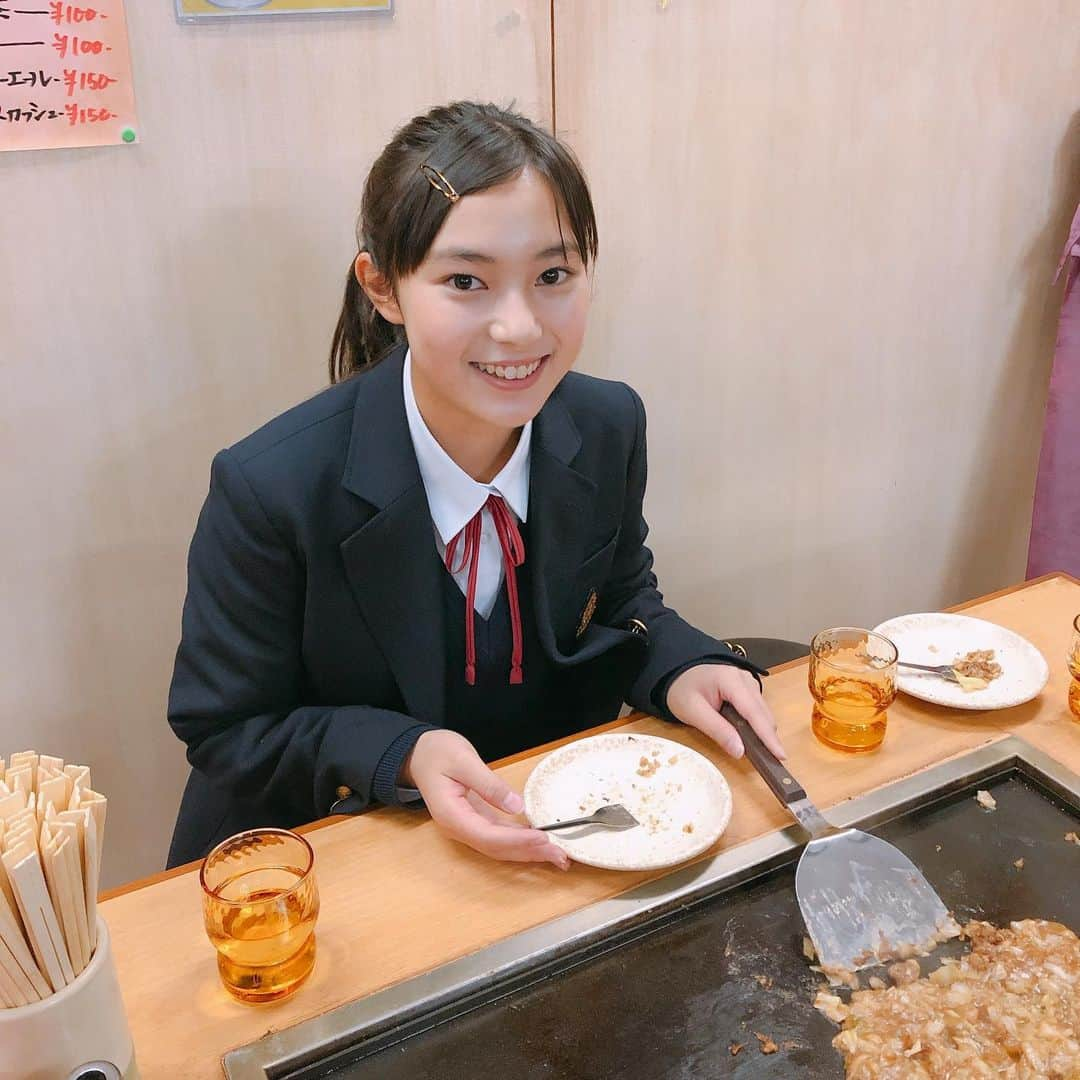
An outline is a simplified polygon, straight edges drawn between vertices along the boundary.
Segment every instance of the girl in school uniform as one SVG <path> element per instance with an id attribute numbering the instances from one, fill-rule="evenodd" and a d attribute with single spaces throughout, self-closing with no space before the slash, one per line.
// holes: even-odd
<path id="1" fill-rule="evenodd" d="M 588 186 L 570 150 L 524 117 L 490 105 L 456 103 L 415 118 L 398 131 L 369 172 L 358 227 L 359 243 L 330 357 L 331 386 L 217 455 L 190 550 L 189 583 L 167 715 L 192 764 L 169 855 L 169 866 L 200 857 L 226 836 L 255 825 L 289 827 L 375 804 L 422 804 L 447 834 L 494 858 L 569 864 L 550 837 L 515 820 L 523 801 L 484 762 L 612 720 L 623 704 L 702 729 L 735 757 L 742 743 L 717 710 L 730 700 L 777 755 L 784 756 L 751 664 L 665 607 L 653 571 L 642 512 L 646 475 L 645 412 L 630 387 L 572 372 L 584 334 L 598 234 Z"/>

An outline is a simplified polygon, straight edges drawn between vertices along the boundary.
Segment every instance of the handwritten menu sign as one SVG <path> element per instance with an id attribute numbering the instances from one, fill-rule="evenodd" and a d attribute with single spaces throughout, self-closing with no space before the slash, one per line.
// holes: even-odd
<path id="1" fill-rule="evenodd" d="M 123 0 L 81 0 L 77 4 L 55 0 L 0 0 L 0 150 L 22 150 L 131 143 L 137 140 L 134 94 Z"/>

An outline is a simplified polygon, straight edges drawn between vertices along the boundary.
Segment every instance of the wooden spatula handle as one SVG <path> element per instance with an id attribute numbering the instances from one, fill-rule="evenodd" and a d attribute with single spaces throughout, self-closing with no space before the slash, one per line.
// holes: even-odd
<path id="1" fill-rule="evenodd" d="M 806 792 L 785 767 L 765 745 L 746 719 L 729 703 L 725 703 L 720 710 L 721 715 L 736 729 L 743 743 L 747 757 L 779 800 L 786 806 L 807 797 Z"/>

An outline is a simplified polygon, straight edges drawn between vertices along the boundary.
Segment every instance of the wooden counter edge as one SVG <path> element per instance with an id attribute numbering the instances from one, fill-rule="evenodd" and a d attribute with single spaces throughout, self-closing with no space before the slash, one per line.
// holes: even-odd
<path id="1" fill-rule="evenodd" d="M 1057 579 L 1080 586 L 1080 579 L 1064 571 L 1054 572 L 1001 589 L 946 609 L 950 613 L 960 612 L 1025 589 Z M 198 869 L 202 860 L 197 860 L 125 884 L 99 894 L 99 903 L 107 901 Z M 586 732 L 580 732 L 493 762 L 491 768 L 498 769 L 528 758 L 544 754 L 583 736 Z M 353 815 L 335 815 L 297 827 L 293 831 L 304 834 L 342 821 Z M 632 713 L 589 730 L 587 734 L 592 735 L 622 727 L 643 714 Z M 769 669 L 772 675 L 807 663 L 806 658 L 800 658 Z"/>

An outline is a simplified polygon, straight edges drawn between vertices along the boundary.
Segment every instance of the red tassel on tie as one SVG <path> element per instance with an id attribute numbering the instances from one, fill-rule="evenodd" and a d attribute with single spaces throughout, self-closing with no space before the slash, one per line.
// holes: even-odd
<path id="1" fill-rule="evenodd" d="M 517 523 L 501 497 L 493 494 L 489 496 L 484 506 L 447 545 L 445 557 L 446 569 L 452 574 L 460 573 L 467 565 L 469 570 L 466 595 L 465 627 L 466 633 L 466 657 L 465 676 L 467 685 L 475 685 L 476 676 L 475 615 L 475 595 L 478 571 L 483 509 L 487 508 L 491 514 L 502 552 L 511 618 L 512 638 L 512 655 L 509 681 L 512 686 L 523 683 L 523 638 L 515 569 L 524 562 L 524 544 Z M 464 538 L 464 549 L 459 567 L 454 565 L 458 542 Z"/>

